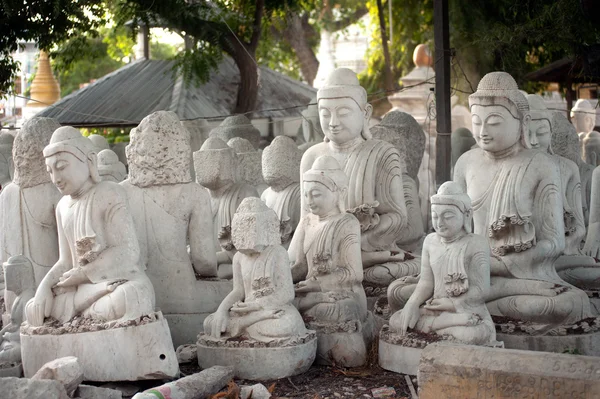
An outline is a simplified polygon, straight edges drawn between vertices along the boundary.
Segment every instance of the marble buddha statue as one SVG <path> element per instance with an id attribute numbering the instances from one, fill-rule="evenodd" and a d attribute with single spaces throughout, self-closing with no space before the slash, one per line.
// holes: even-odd
<path id="1" fill-rule="evenodd" d="M 91 134 L 87 137 L 92 143 L 95 148 L 97 153 L 101 152 L 101 151 L 106 149 L 110 149 L 110 146 L 107 140 L 104 136 L 97 134 Z"/>
<path id="2" fill-rule="evenodd" d="M 119 159 L 116 153 L 109 149 L 103 149 L 98 154 L 98 168 L 101 179 L 118 183 L 122 182 L 127 176 L 127 171 L 125 166 Z"/>
<path id="3" fill-rule="evenodd" d="M 34 117 L 24 123 L 14 140 L 13 152 L 15 172 L 12 184 L 6 185 L 0 194 L 0 261 L 5 262 L 12 256 L 23 255 L 30 259 L 33 265 L 36 288 L 59 257 L 58 235 L 55 214 L 56 207 L 62 195 L 52 183 L 44 163 L 43 149 L 48 144 L 53 132 L 61 126 L 53 119 L 49 118 Z M 7 309 L 10 309 L 11 302 L 7 299 Z"/>
<path id="4" fill-rule="evenodd" d="M 274 211 L 269 208 L 258 198 L 250 197 L 243 199 L 232 220 L 232 239 L 237 251 L 233 259 L 233 289 L 220 304 L 216 312 L 208 316 L 204 322 L 204 334 L 217 339 L 224 339 L 242 336 L 252 341 L 267 342 L 287 339 L 308 334 L 300 314 L 293 304 L 294 288 L 285 250 L 280 244 L 279 221 Z"/>
<path id="5" fill-rule="evenodd" d="M 12 153 L 14 138 L 13 134 L 4 133 L 0 135 L 0 191 L 11 182 L 14 174 L 14 166 L 13 162 Z"/>
<path id="6" fill-rule="evenodd" d="M 261 137 L 260 131 L 252 125 L 251 121 L 244 115 L 236 115 L 225 118 L 220 125 L 210 131 L 209 136 L 211 138 L 218 138 L 226 143 L 231 139 L 235 137 L 243 138 L 249 141 L 256 150 L 258 151 Z"/>
<path id="7" fill-rule="evenodd" d="M 240 177 L 240 180 L 254 187 L 260 195 L 268 186 L 263 179 L 261 162 L 262 158 L 262 153 L 253 146 L 251 142 L 246 139 L 239 137 L 235 137 L 226 142 L 229 147 L 233 148 L 236 153 L 238 161 Z"/>
<path id="8" fill-rule="evenodd" d="M 589 222 L 583 253 L 596 259 L 600 260 L 600 167 L 596 167 L 593 173 L 591 188 L 591 206 Z"/>
<path id="9" fill-rule="evenodd" d="M 586 134 L 593 131 L 595 125 L 596 119 L 596 111 L 592 105 L 588 100 L 584 99 L 578 99 L 571 110 L 570 114 L 572 122 L 575 127 L 578 134 Z"/>
<path id="10" fill-rule="evenodd" d="M 591 131 L 585 135 L 581 141 L 583 151 L 582 155 L 585 162 L 595 167 L 600 165 L 600 133 L 596 131 Z"/>
<path id="11" fill-rule="evenodd" d="M 529 105 L 513 78 L 505 72 L 492 72 L 482 78 L 475 93 L 469 96 L 474 135 L 479 147 L 462 155 L 455 166 L 453 180 L 461 186 L 472 200 L 473 210 L 474 233 L 487 237 L 493 256 L 491 262 L 491 286 L 486 301 L 491 314 L 547 325 L 557 325 L 575 322 L 591 315 L 587 294 L 561 279 L 554 268 L 555 261 L 564 252 L 565 238 L 560 169 L 551 155 L 531 148 L 529 126 L 531 120 Z"/>
<path id="12" fill-rule="evenodd" d="M 97 168 L 96 150 L 77 129 L 67 126 L 55 130 L 49 143 L 43 150 L 46 167 L 52 181 L 64 196 L 57 205 L 56 214 L 59 242 L 59 258 L 40 283 L 33 298 L 25 306 L 26 319 L 30 326 L 40 326 L 50 317 L 64 323 L 76 316 L 81 316 L 98 322 L 134 320 L 154 312 L 154 290 L 140 263 L 140 253 L 134 225 L 130 213 L 124 190 L 117 184 L 100 180 Z"/>
<path id="13" fill-rule="evenodd" d="M 476 142 L 470 130 L 464 127 L 459 128 L 454 130 L 451 135 L 451 164 L 453 169 L 460 156 L 471 149 L 476 146 Z"/>
<path id="14" fill-rule="evenodd" d="M 328 364 L 332 362 L 343 367 L 357 367 L 365 364 L 370 341 L 373 337 L 373 321 L 371 313 L 367 309 L 367 298 L 362 284 L 363 278 L 363 268 L 361 260 L 360 225 L 357 219 L 352 214 L 345 212 L 346 206 L 344 200 L 348 187 L 348 178 L 335 159 L 324 154 L 316 159 L 311 169 L 303 173 L 302 180 L 304 196 L 311 212 L 303 217 L 294 235 L 288 252 L 292 265 L 292 274 L 297 285 L 296 292 L 296 304 L 310 328 L 317 330 L 318 348 L 317 362 Z"/>
<path id="15" fill-rule="evenodd" d="M 234 214 L 244 198 L 249 197 L 259 197 L 255 188 L 241 181 L 239 174 L 239 167 L 236 152 L 218 137 L 209 137 L 203 144 L 200 150 L 193 154 L 197 182 L 208 190 L 210 197 L 210 207 L 213 217 L 213 233 L 215 245 L 214 249 L 217 253 L 217 262 L 219 266 L 219 278 L 231 278 L 231 264 L 235 250 L 231 234 L 231 225 Z"/>
<path id="16" fill-rule="evenodd" d="M 301 152 L 296 146 L 294 140 L 286 136 L 278 136 L 262 151 L 262 174 L 269 187 L 261 194 L 261 198 L 268 207 L 274 210 L 280 221 L 281 241 L 284 248 L 288 247 L 300 218 L 300 213 L 301 204 L 299 176 L 298 171 L 300 166 Z"/>
<path id="17" fill-rule="evenodd" d="M 298 133 L 299 139 L 302 143 L 297 147 L 303 152 L 309 148 L 316 144 L 323 142 L 324 134 L 320 124 L 318 107 L 317 104 L 317 98 L 313 97 L 305 110 L 302 111 L 302 123 Z"/>
<path id="18" fill-rule="evenodd" d="M 485 237 L 471 233 L 472 208 L 470 199 L 458 184 L 453 182 L 445 182 L 431 199 L 432 207 L 432 220 L 435 231 L 426 237 L 423 248 L 420 278 L 412 294 L 402 309 L 394 313 L 389 320 L 390 332 L 404 336 L 409 328 L 426 333 L 451 336 L 455 340 L 467 344 L 481 345 L 494 342 L 496 337 L 495 327 L 484 302 L 490 288 L 490 247 Z"/>
<path id="19" fill-rule="evenodd" d="M 328 155 L 336 159 L 349 179 L 349 186 L 345 201 L 347 211 L 353 213 L 358 219 L 361 225 L 361 252 L 366 282 L 373 285 L 386 287 L 390 282 L 399 277 L 419 273 L 419 259 L 406 260 L 404 252 L 397 247 L 396 242 L 407 224 L 408 219 L 403 189 L 403 166 L 397 149 L 390 143 L 372 138 L 368 125 L 372 112 L 372 106 L 368 103 L 365 89 L 361 87 L 354 72 L 345 68 L 337 68 L 329 77 L 317 93 L 320 122 L 326 138 L 324 142 L 312 146 L 304 153 L 301 163 L 301 173 L 308 171 L 319 156 Z M 302 210 L 304 216 L 308 211 L 304 192 L 302 198 L 303 203 Z"/>
<path id="20" fill-rule="evenodd" d="M 6 284 L 6 289 L 14 293 L 15 298 L 10 311 L 10 321 L 5 327 L 0 330 L 0 369 L 4 365 L 21 362 L 20 327 L 22 322 L 25 321 L 25 305 L 35 295 L 35 284 L 33 266 L 30 261 L 24 256 L 19 255 L 10 258 L 3 264 L 4 274 L 4 280 Z"/>

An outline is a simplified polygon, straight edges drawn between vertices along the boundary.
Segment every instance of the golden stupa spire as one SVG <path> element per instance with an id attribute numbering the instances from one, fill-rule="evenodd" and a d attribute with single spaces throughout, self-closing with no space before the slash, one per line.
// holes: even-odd
<path id="1" fill-rule="evenodd" d="M 60 87 L 52 72 L 50 63 L 48 53 L 43 50 L 40 50 L 36 75 L 31 85 L 30 96 L 33 100 L 29 100 L 27 103 L 27 107 L 45 107 L 56 102 L 60 99 Z"/>

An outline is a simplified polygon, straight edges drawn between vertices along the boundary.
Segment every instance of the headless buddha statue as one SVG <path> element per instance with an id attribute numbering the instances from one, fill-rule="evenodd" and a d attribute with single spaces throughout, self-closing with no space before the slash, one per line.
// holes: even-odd
<path id="1" fill-rule="evenodd" d="M 324 142 L 315 145 L 306 150 L 301 161 L 301 173 L 308 171 L 319 156 L 326 155 L 332 156 L 340 165 L 349 180 L 348 192 L 345 200 L 346 210 L 356 216 L 361 226 L 361 253 L 366 283 L 386 287 L 392 281 L 399 277 L 419 273 L 419 259 L 405 260 L 404 252 L 397 247 L 396 243 L 407 223 L 408 218 L 404 197 L 402 176 L 403 166 L 397 149 L 390 143 L 372 138 L 368 128 L 368 123 L 372 113 L 372 106 L 368 103 L 365 89 L 360 86 L 355 73 L 348 69 L 339 68 L 332 73 L 317 94 L 320 122 L 326 137 Z M 305 194 L 302 194 L 302 215 L 308 214 Z"/>

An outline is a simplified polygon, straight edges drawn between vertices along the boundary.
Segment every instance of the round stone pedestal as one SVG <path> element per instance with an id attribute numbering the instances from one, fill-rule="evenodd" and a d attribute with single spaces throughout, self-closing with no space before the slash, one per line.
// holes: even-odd
<path id="1" fill-rule="evenodd" d="M 421 353 L 423 349 L 421 348 L 408 347 L 396 344 L 388 343 L 380 337 L 379 342 L 379 350 L 378 355 L 379 361 L 379 365 L 384 369 L 398 373 L 408 375 L 417 375 L 418 368 L 420 360 Z"/>
<path id="2" fill-rule="evenodd" d="M 234 368 L 234 375 L 238 378 L 252 380 L 268 380 L 288 377 L 306 372 L 314 362 L 317 348 L 317 339 L 314 331 L 310 331 L 306 336 L 298 339 L 296 344 L 291 342 L 280 346 L 267 347 L 265 343 L 247 340 L 216 340 L 203 334 L 198 335 L 197 352 L 199 366 L 204 369 L 214 366 L 229 366 Z"/>
<path id="3" fill-rule="evenodd" d="M 78 358 L 86 381 L 128 381 L 173 378 L 180 373 L 167 322 L 160 311 L 148 316 L 144 316 L 140 322 L 131 321 L 131 325 L 111 328 L 102 324 L 71 328 L 42 326 L 37 328 L 25 325 L 21 328 L 21 349 L 24 375 L 28 378 L 32 377 L 45 363 L 66 356 L 74 356 Z M 78 332 L 83 329 L 99 329 L 96 331 Z"/>

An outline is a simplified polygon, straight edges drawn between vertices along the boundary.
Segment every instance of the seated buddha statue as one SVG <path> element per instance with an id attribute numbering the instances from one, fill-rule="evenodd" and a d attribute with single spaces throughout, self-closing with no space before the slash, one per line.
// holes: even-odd
<path id="1" fill-rule="evenodd" d="M 472 209 L 470 198 L 464 193 L 459 185 L 453 182 L 445 182 L 431 199 L 432 207 L 432 221 L 435 232 L 426 237 L 423 248 L 420 278 L 412 294 L 403 308 L 392 315 L 389 322 L 391 332 L 404 335 L 409 328 L 426 333 L 435 333 L 439 335 L 447 335 L 462 343 L 478 345 L 491 343 L 496 337 L 495 327 L 485 304 L 485 299 L 490 287 L 490 249 L 485 237 L 471 233 Z"/>
<path id="2" fill-rule="evenodd" d="M 561 279 L 554 267 L 557 258 L 563 254 L 565 246 L 565 236 L 563 216 L 563 199 L 559 166 L 550 154 L 531 149 L 529 126 L 531 120 L 529 104 L 512 77 L 504 72 L 492 72 L 482 78 L 475 93 L 469 96 L 474 136 L 479 147 L 467 152 L 460 157 L 454 169 L 454 181 L 463 188 L 472 200 L 474 213 L 473 218 L 475 234 L 487 237 L 493 256 L 491 262 L 491 286 L 486 301 L 491 314 L 547 325 L 556 325 L 575 322 L 590 315 L 590 303 L 585 293 Z"/>
<path id="3" fill-rule="evenodd" d="M 351 214 L 344 212 L 345 207 L 344 198 L 348 185 L 348 179 L 334 158 L 326 155 L 316 159 L 311 169 L 303 173 L 303 189 L 307 205 L 311 211 L 300 222 L 290 245 L 288 252 L 292 266 L 293 280 L 298 282 L 296 290 L 296 305 L 311 329 L 317 330 L 318 348 L 318 362 L 323 363 L 330 361 L 345 367 L 358 367 L 366 362 L 368 345 L 372 337 L 372 317 L 367 308 L 366 294 L 362 285 L 363 277 L 363 268 L 360 255 L 360 225 L 357 219 Z"/>
<path id="4" fill-rule="evenodd" d="M 154 291 L 151 283 L 140 264 L 140 253 L 135 229 L 124 191 L 118 184 L 100 180 L 95 149 L 87 138 L 83 137 L 77 129 L 66 126 L 57 129 L 43 152 L 47 169 L 54 184 L 64 196 L 57 205 L 56 216 L 58 228 L 59 258 L 42 280 L 33 299 L 28 302 L 25 308 L 26 318 L 30 326 L 41 326 L 49 316 L 64 323 L 79 315 L 100 322 L 133 320 L 154 312 Z"/>
<path id="5" fill-rule="evenodd" d="M 345 200 L 345 209 L 356 216 L 361 225 L 361 254 L 366 282 L 373 285 L 386 287 L 392 281 L 399 277 L 419 273 L 419 259 L 405 260 L 404 252 L 397 247 L 396 243 L 407 223 L 408 218 L 403 189 L 403 166 L 398 151 L 393 144 L 381 140 L 373 139 L 368 127 L 373 108 L 367 101 L 366 91 L 359 83 L 355 73 L 345 68 L 337 68 L 328 78 L 317 94 L 320 123 L 325 135 L 325 141 L 314 145 L 307 149 L 301 160 L 301 173 L 308 171 L 319 156 L 330 155 L 338 162 L 348 179 L 348 190 Z M 302 193 L 302 216 L 309 212 L 306 202 L 306 195 Z"/>

